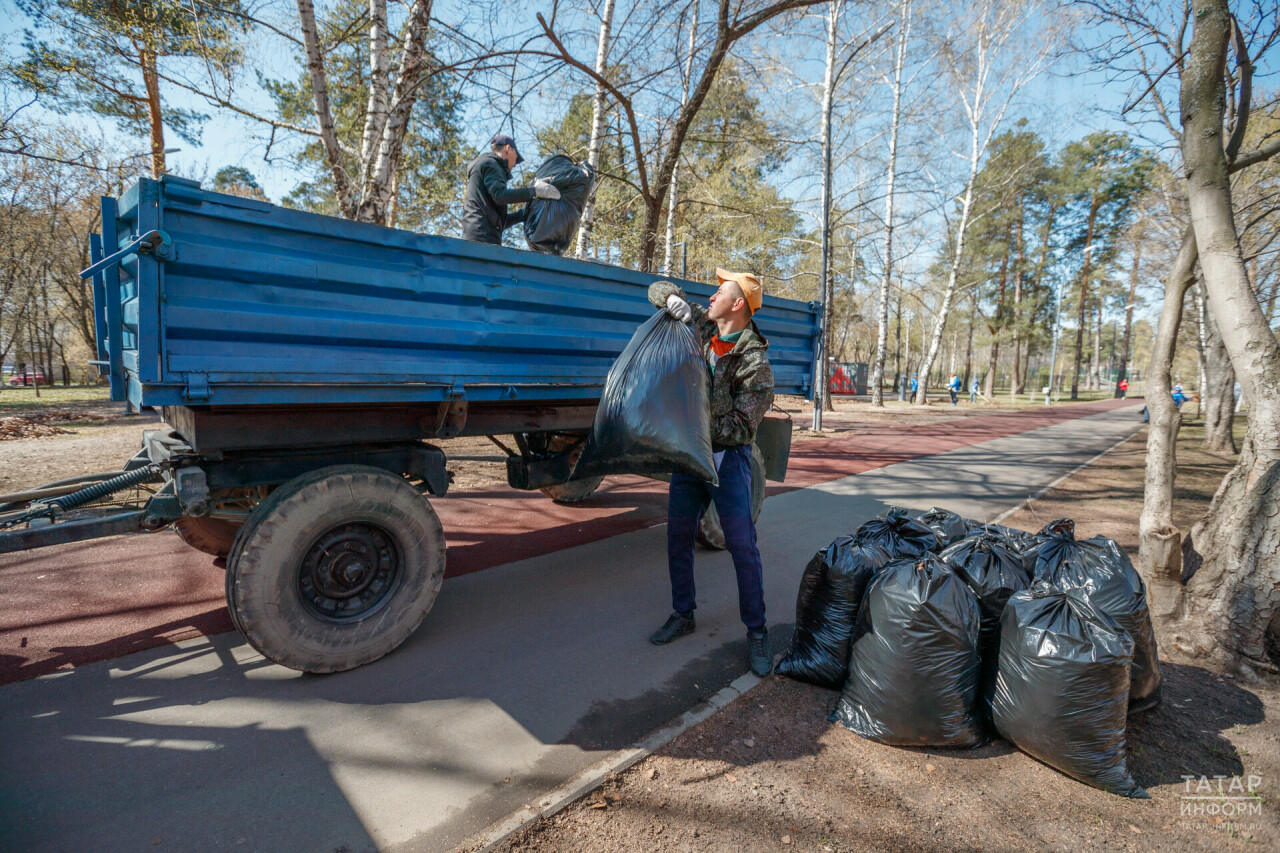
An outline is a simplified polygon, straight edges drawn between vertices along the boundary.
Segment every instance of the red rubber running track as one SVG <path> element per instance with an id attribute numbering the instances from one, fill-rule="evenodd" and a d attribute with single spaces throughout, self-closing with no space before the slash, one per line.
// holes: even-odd
<path id="1" fill-rule="evenodd" d="M 165 532 L 84 542 L 0 557 L 0 684 L 28 679 L 85 663 L 113 658 L 168 643 L 233 630 L 224 602 L 224 574 L 221 563 L 186 546 L 174 533 Z M 666 484 L 638 477 L 613 477 L 586 505 L 558 506 L 538 492 L 528 493 L 505 488 L 455 492 L 432 502 L 442 521 L 448 544 L 448 577 L 456 576 L 664 523 Z M 827 413 L 824 423 L 834 434 L 793 444 L 786 483 L 769 487 L 768 494 L 776 494 L 1134 404 L 1134 400 L 1115 400 L 986 415 L 917 426 L 856 423 L 851 416 Z"/>

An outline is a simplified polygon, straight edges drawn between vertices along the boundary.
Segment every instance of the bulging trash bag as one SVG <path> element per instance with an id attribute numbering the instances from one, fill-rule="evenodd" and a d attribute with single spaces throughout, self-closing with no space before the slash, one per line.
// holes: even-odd
<path id="1" fill-rule="evenodd" d="M 1038 541 L 1035 534 L 1025 531 L 998 524 L 984 523 L 969 520 L 968 525 L 968 536 L 984 533 L 1002 538 L 1008 547 L 1016 552 L 1021 553 L 1034 546 Z"/>
<path id="2" fill-rule="evenodd" d="M 557 154 L 544 161 L 535 174 L 535 180 L 546 179 L 560 191 L 560 199 L 535 199 L 529 202 L 524 225 L 525 235 L 530 248 L 541 253 L 563 255 L 574 240 L 580 219 L 595 181 L 595 172 L 588 163 L 574 163 L 567 155 Z"/>
<path id="3" fill-rule="evenodd" d="M 660 310 L 640 326 L 609 371 L 591 433 L 574 468 L 573 479 L 612 474 L 653 475 L 683 473 L 717 483 L 710 432 L 709 377 L 699 338 L 693 328 Z"/>
<path id="4" fill-rule="evenodd" d="M 979 647 L 981 660 L 980 693 L 983 699 L 984 712 L 988 708 L 995 682 L 996 668 L 1000 645 L 1000 619 L 1006 603 L 1011 595 L 1028 588 L 1030 581 L 1020 556 L 1008 547 L 1002 538 L 988 534 L 980 534 L 962 540 L 946 549 L 939 555 L 974 592 L 979 604 L 981 623 Z"/>
<path id="5" fill-rule="evenodd" d="M 980 613 L 974 592 L 943 562 L 932 554 L 919 559 L 893 562 L 874 577 L 864 596 L 849 665 L 849 675 L 832 718 L 861 736 L 894 746 L 975 747 L 985 742 L 977 711 Z"/>
<path id="6" fill-rule="evenodd" d="M 935 507 L 919 517 L 919 521 L 934 531 L 938 536 L 942 547 L 946 547 L 968 536 L 968 523 L 963 517 L 951 511 Z"/>
<path id="7" fill-rule="evenodd" d="M 1111 793 L 1138 798 L 1149 797 L 1128 773 L 1125 740 L 1130 665 L 1135 644 L 1124 630 L 1075 591 L 1062 590 L 1040 579 L 1028 590 L 1011 595 L 1002 617 L 998 675 L 991 708 L 994 724 L 1000 735 L 1028 754 L 1078 780 Z"/>
<path id="8" fill-rule="evenodd" d="M 1061 588 L 1079 590 L 1099 610 L 1112 619 L 1132 637 L 1135 646 L 1131 671 L 1130 701 L 1134 711 L 1146 710 L 1159 704 L 1159 687 L 1162 679 L 1157 646 L 1148 608 L 1145 585 L 1128 557 L 1114 540 L 1099 536 L 1077 541 L 1074 536 L 1074 523 L 1069 519 L 1058 519 L 1040 530 L 1038 544 L 1024 554 L 1024 559 L 1034 578 L 1043 579 Z"/>
<path id="9" fill-rule="evenodd" d="M 939 549 L 939 539 L 932 529 L 910 517 L 907 510 L 899 507 L 890 507 L 886 512 L 876 518 L 866 522 L 857 529 L 855 536 L 863 541 L 878 545 L 886 550 L 895 559 L 915 559 Z"/>
<path id="10" fill-rule="evenodd" d="M 789 648 L 776 668 L 779 673 L 803 681 L 838 690 L 846 678 L 853 630 L 865 589 L 876 572 L 890 562 L 890 555 L 877 545 L 846 536 L 836 540 L 816 554 L 806 567 L 800 583 L 796 607 L 796 623 Z"/>

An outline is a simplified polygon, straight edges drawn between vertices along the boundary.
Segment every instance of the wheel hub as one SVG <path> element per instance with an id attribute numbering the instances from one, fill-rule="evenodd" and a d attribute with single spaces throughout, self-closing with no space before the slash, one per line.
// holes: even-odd
<path id="1" fill-rule="evenodd" d="M 391 597 L 401 572 L 401 558 L 394 539 L 382 528 L 368 523 L 347 523 L 330 529 L 320 536 L 307 551 L 300 564 L 297 587 L 304 606 L 321 620 L 338 623 L 349 622 L 364 618 L 379 608 Z"/>

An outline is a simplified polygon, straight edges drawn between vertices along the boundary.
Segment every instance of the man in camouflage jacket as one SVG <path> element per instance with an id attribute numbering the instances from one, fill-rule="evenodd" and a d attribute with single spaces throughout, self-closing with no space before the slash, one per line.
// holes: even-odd
<path id="1" fill-rule="evenodd" d="M 750 273 L 734 273 L 716 269 L 720 288 L 712 295 L 707 310 L 690 303 L 682 290 L 670 282 L 658 281 L 649 287 L 649 300 L 679 320 L 692 323 L 703 341 L 703 353 L 712 372 L 710 397 L 711 435 L 719 482 L 717 486 L 688 475 L 672 474 L 668 513 L 668 555 L 674 612 L 650 639 L 660 646 L 695 630 L 694 546 L 701 517 L 713 500 L 737 574 L 740 615 L 748 630 L 748 656 L 752 671 L 763 677 L 772 669 L 765 624 L 762 569 L 752 512 L 751 449 L 759 423 L 772 404 L 774 381 L 767 354 L 768 343 L 751 318 L 761 307 L 763 292 L 759 278 Z"/>

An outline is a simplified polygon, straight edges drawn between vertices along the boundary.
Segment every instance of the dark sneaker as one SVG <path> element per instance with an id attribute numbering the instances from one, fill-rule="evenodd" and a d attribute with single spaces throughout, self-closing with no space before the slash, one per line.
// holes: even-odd
<path id="1" fill-rule="evenodd" d="M 650 636 L 650 642 L 656 645 L 664 645 L 680 637 L 694 632 L 696 625 L 693 613 L 683 614 L 674 611 L 662 626 Z"/>
<path id="2" fill-rule="evenodd" d="M 747 639 L 748 643 L 748 654 L 751 671 L 756 675 L 762 678 L 767 676 L 771 673 L 773 666 L 773 659 L 769 651 L 767 628 L 757 631 L 748 631 Z"/>

